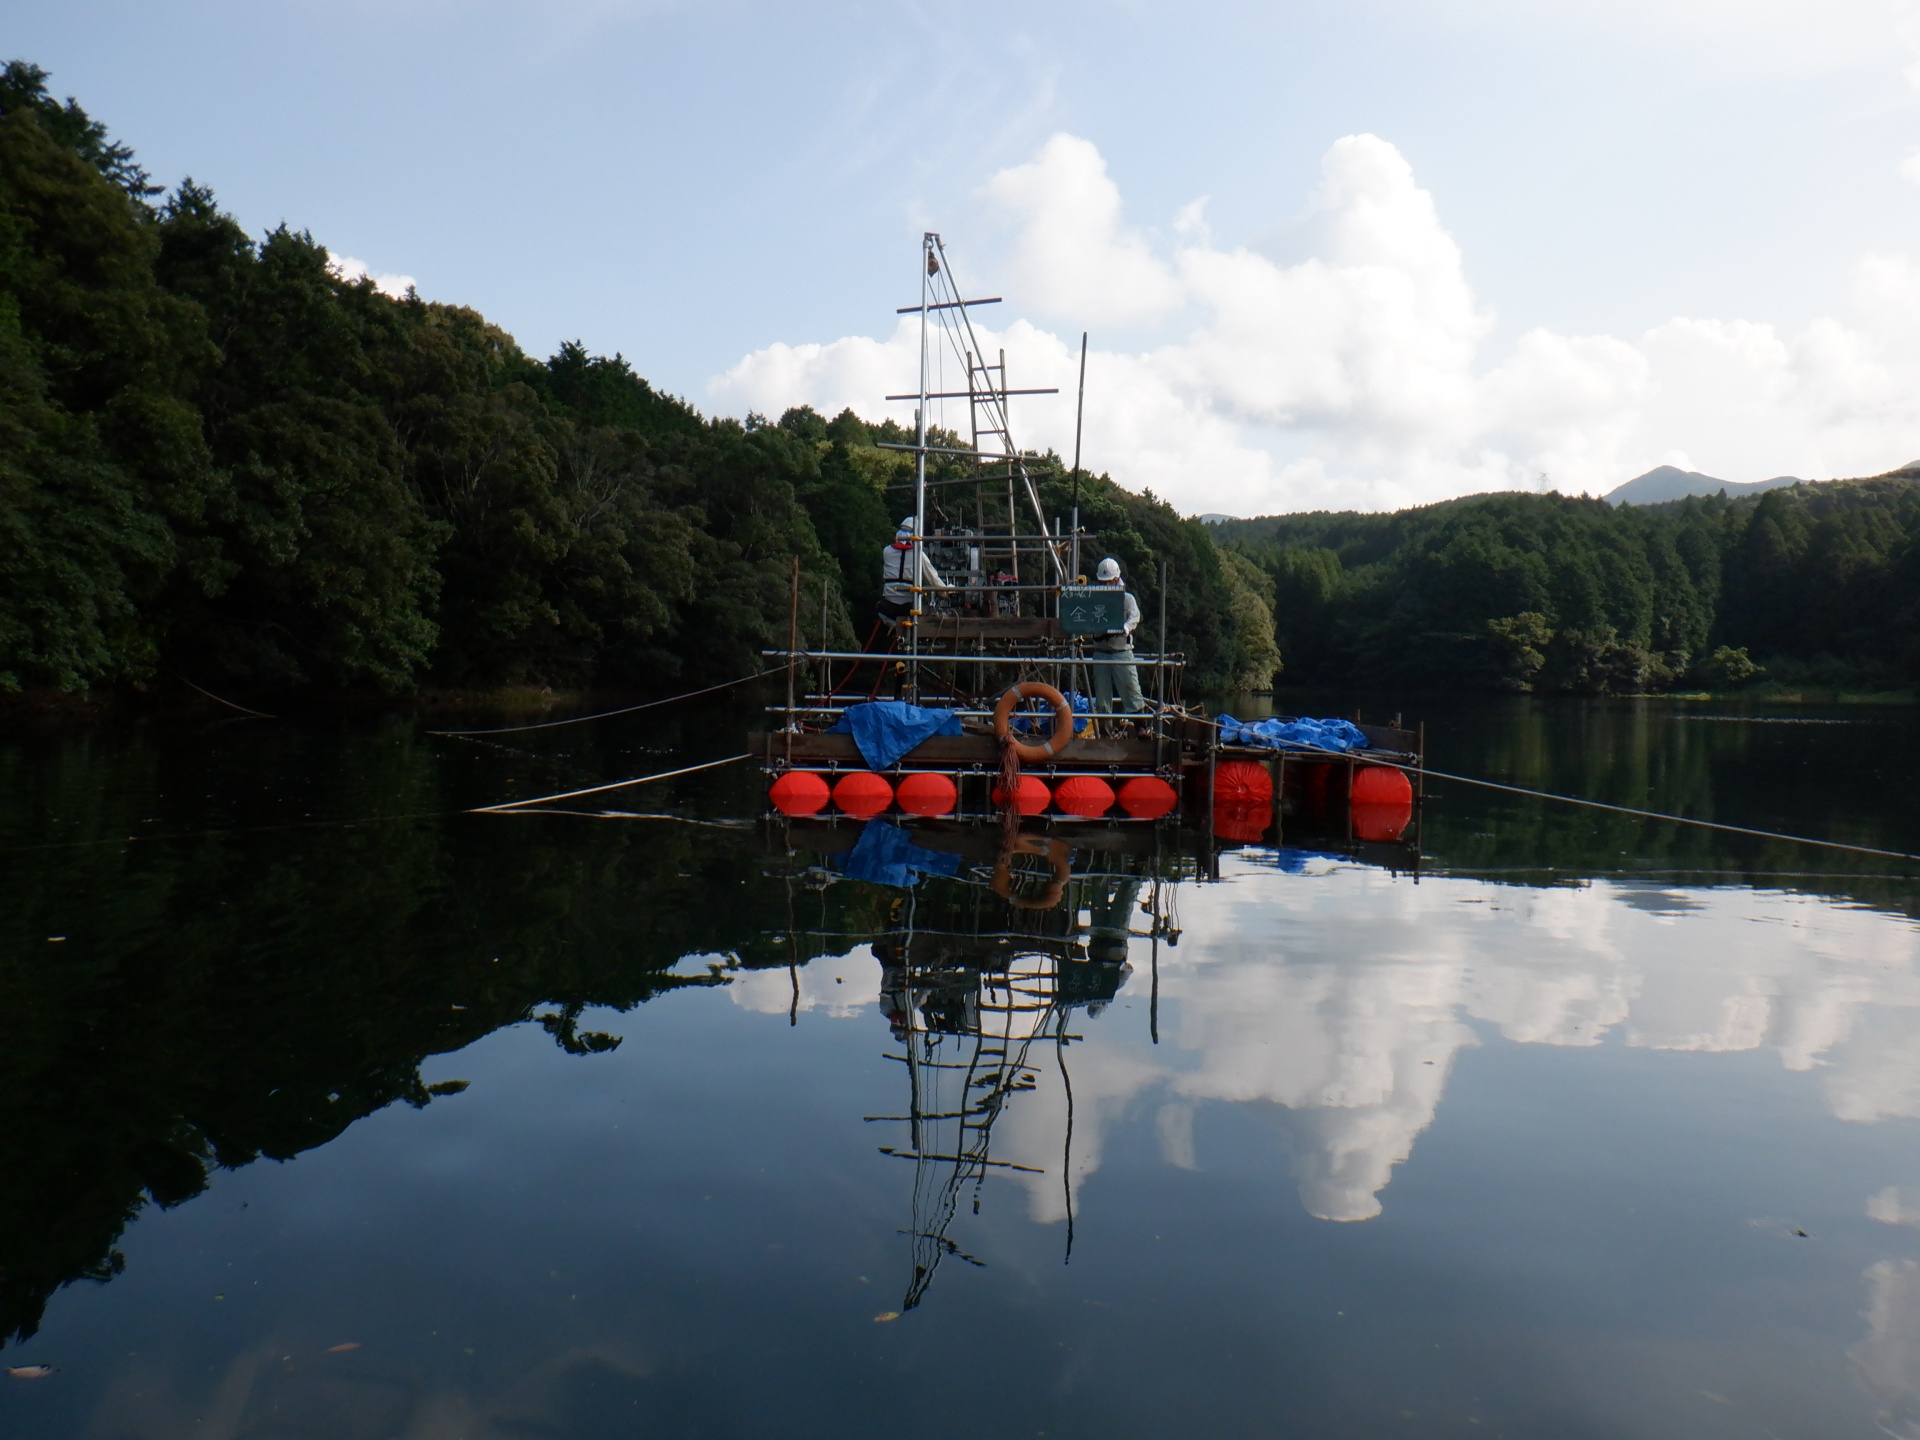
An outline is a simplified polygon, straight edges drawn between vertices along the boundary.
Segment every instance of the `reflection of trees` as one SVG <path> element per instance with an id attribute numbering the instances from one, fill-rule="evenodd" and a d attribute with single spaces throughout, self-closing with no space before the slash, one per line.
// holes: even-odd
<path id="1" fill-rule="evenodd" d="M 625 1008 L 708 977 L 669 973 L 688 954 L 727 955 L 762 970 L 871 942 L 882 965 L 912 969 L 924 1029 L 969 1034 L 979 980 L 1057 935 L 1063 912 L 1012 911 L 990 891 L 991 843 L 966 884 L 923 887 L 918 898 L 847 882 L 769 884 L 753 836 L 664 824 L 457 818 L 249 832 L 300 815 L 425 816 L 498 795 L 498 769 L 486 771 L 482 796 L 450 795 L 460 772 L 403 730 L 341 737 L 266 726 L 169 742 L 79 739 L 32 753 L 0 745 L 0 849 L 61 836 L 76 848 L 9 851 L 0 872 L 0 1269 L 0 1336 L 29 1335 L 60 1285 L 117 1272 L 116 1239 L 144 1204 L 176 1205 L 204 1189 L 212 1168 L 304 1153 L 393 1101 L 431 1103 L 419 1066 L 505 1025 L 535 1021 L 576 1054 L 615 1042 L 582 1024 L 588 1006 Z M 1459 958 L 1459 996 L 1436 998 L 1435 934 L 1427 917 L 1403 939 L 1405 996 L 1371 994 L 1392 979 L 1342 956 L 1317 971 L 1222 966 L 1207 993 L 1185 979 L 1184 1010 L 1225 1028 L 1189 1039 L 1211 1062 L 1181 1083 L 1180 1103 L 1261 1098 L 1320 1113 L 1295 1138 L 1331 1158 L 1301 1182 L 1363 1205 L 1433 1111 L 1457 1005 L 1520 1040 L 1583 1045 L 1624 1020 L 1638 985 L 1616 962 L 1493 965 Z M 1435 722 L 1455 751 L 1434 763 L 1560 791 L 1910 848 L 1870 766 L 1848 758 L 1859 732 L 1660 723 L 1631 702 L 1553 706 L 1523 700 L 1491 726 Z M 1845 873 L 1846 858 L 1544 804 L 1514 803 L 1452 786 L 1427 812 L 1427 842 L 1448 869 L 1540 879 L 1638 867 L 1735 872 L 1824 869 L 1834 874 L 1787 883 L 1904 911 L 1912 889 Z M 1822 974 L 1768 981 L 1765 1037 L 1712 1028 L 1734 985 L 1702 982 L 1700 1005 L 1639 1003 L 1635 1042 L 1724 1048 L 1776 1042 L 1798 1069 L 1852 1037 L 1851 1059 L 1824 1072 L 1834 1111 L 1853 1120 L 1914 1113 L 1910 1008 L 1886 1008 L 1885 990 Z M 1078 858 L 1070 904 L 1090 910 L 1090 942 L 1119 942 L 1139 865 Z M 1116 971 L 1062 955 L 1057 999 L 1094 1005 L 1114 994 Z M 1567 933 L 1600 933 L 1604 897 L 1535 891 L 1536 907 L 1570 906 Z M 1076 1165 L 1096 1159 L 1102 1077 L 1083 1072 Z M 123 846 L 191 790 L 191 818 L 156 828 L 221 833 Z M 1783 736 L 1818 756 L 1819 787 L 1783 782 Z M 1234 1073 L 1236 1016 L 1248 1025 L 1245 1073 Z M 1116 1096 L 1158 1082 L 1145 1073 L 1112 1079 Z M 1377 1084 L 1357 1089 L 1351 1066 L 1377 1059 Z M 1359 953 L 1391 955 L 1393 936 L 1361 937 Z M 1021 1098 L 1014 1119 L 1040 1114 L 1045 1096 Z M 1276 1015 L 1305 1028 L 1276 1047 Z M 1051 1131 L 1034 1142 L 1041 1164 L 1058 1154 Z M 1128 872 L 1096 885 L 1086 868 Z M 1338 1139 L 1341 1119 L 1368 1144 Z M 1247 987 L 1288 980 L 1269 998 Z"/>
<path id="2" fill-rule="evenodd" d="M 750 880 L 760 868 L 752 837 L 664 824 L 523 823 L 464 817 L 234 834 L 230 828 L 266 821 L 262 806 L 176 756 L 116 739 L 113 745 L 63 744 L 42 764 L 0 748 L 0 846 L 54 834 L 80 843 L 135 834 L 165 800 L 162 788 L 208 787 L 203 824 L 230 832 L 126 847 L 117 843 L 13 852 L 0 872 L 0 1004 L 8 1018 L 0 1081 L 0 1338 L 31 1335 L 53 1290 L 78 1278 L 105 1279 L 121 1267 L 116 1239 L 144 1204 L 175 1205 L 202 1191 L 212 1169 L 293 1156 L 329 1141 L 359 1118 L 398 1100 L 419 1107 L 434 1098 L 418 1072 L 425 1057 L 457 1050 L 500 1026 L 538 1019 L 564 1048 L 583 1055 L 618 1042 L 577 1027 L 585 1006 L 630 1007 L 674 987 L 712 981 L 667 973 L 684 954 L 734 951 L 761 962 L 773 958 L 778 898 Z M 340 741 L 286 733 L 261 739 L 249 786 L 273 775 L 276 793 L 324 783 L 336 814 L 405 815 L 449 809 L 434 756 L 404 731 Z"/>
<path id="3" fill-rule="evenodd" d="M 1590 701 L 1514 698 L 1447 706 L 1428 719 L 1434 767 L 1566 795 L 1763 829 L 1902 851 L 1920 848 L 1912 808 L 1889 800 L 1907 794 L 1904 776 L 1888 766 L 1907 763 L 1888 751 L 1887 738 L 1902 732 L 1873 724 L 1743 724 L 1674 718 L 1689 712 L 1669 701 Z M 1915 913 L 1912 886 L 1887 876 L 1888 860 L 1496 794 L 1436 780 L 1439 801 L 1426 809 L 1421 836 L 1433 863 L 1457 873 L 1504 874 L 1533 882 L 1631 870 L 1717 874 L 1730 884 L 1743 881 L 1852 898 L 1898 913 Z M 1855 707 L 1854 719 L 1879 713 Z"/>

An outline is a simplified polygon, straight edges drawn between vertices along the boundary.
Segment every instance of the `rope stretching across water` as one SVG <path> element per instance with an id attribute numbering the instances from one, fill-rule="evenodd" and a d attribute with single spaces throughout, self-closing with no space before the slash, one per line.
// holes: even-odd
<path id="1" fill-rule="evenodd" d="M 449 737 L 465 737 L 515 733 L 559 727 L 627 714 L 715 692 L 775 673 L 780 667 L 774 667 L 701 689 L 649 702 L 600 713 L 516 726 L 461 730 L 430 730 L 427 734 Z"/>
<path id="2" fill-rule="evenodd" d="M 273 719 L 278 717 L 252 709 L 228 700 L 211 692 L 183 675 L 178 675 L 177 678 L 202 695 L 226 707 L 255 718 Z"/>
<path id="3" fill-rule="evenodd" d="M 657 774 L 572 791 L 521 800 L 506 801 L 496 805 L 475 808 L 465 812 L 472 814 L 509 813 L 548 802 L 617 790 L 718 767 L 751 758 L 749 752 Z"/>
<path id="4" fill-rule="evenodd" d="M 1654 820 L 1795 843 L 1904 860 L 1920 863 L 1920 855 L 1886 849 L 1706 820 L 1687 816 L 1630 807 L 1579 797 L 1569 796 L 1426 769 L 1424 775 L 1514 794 L 1603 810 Z M 1404 770 L 1414 767 L 1394 766 Z"/>

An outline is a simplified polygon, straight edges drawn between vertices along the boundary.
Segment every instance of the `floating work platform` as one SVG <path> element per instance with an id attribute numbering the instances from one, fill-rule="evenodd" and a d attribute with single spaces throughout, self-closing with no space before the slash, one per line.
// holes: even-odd
<path id="1" fill-rule="evenodd" d="M 1035 455 L 1014 445 L 1010 398 L 1056 391 L 1009 388 L 1005 351 L 990 359 L 971 323 L 970 308 L 996 301 L 965 299 L 954 282 L 941 236 L 928 232 L 918 261 L 920 303 L 900 310 L 921 317 L 918 390 L 885 398 L 914 404 L 913 443 L 885 447 L 912 456 L 912 474 L 888 490 L 900 532 L 881 556 L 888 597 L 863 650 L 828 648 L 825 594 L 813 645 L 805 642 L 799 564 L 794 564 L 788 644 L 762 653 L 786 672 L 786 703 L 768 707 L 774 723 L 747 739 L 768 776 L 771 813 L 870 820 L 888 814 L 963 822 L 1000 819 L 1004 805 L 1042 826 L 1186 825 L 1213 843 L 1278 842 L 1289 815 L 1339 830 L 1350 843 L 1397 842 L 1418 808 L 1423 745 L 1419 730 L 1354 722 L 1332 746 L 1301 743 L 1221 721 L 1182 701 L 1186 656 L 1168 648 L 1169 567 L 1118 578 L 1092 562 L 1106 552 L 1100 536 L 1080 523 L 1077 446 L 1071 504 L 1050 515 L 1031 470 Z M 1143 703 L 1116 715 L 1086 698 L 1117 692 Z M 942 355 L 967 380 L 963 391 L 935 382 Z M 939 431 L 935 406 L 963 412 L 965 430 Z M 883 723 L 913 738 L 897 747 L 871 743 Z M 1110 579 L 1089 584 L 1084 568 Z"/>
<path id="2" fill-rule="evenodd" d="M 1218 744 L 1219 726 L 1208 718 L 1184 715 L 1160 717 L 1149 735 L 1078 736 L 1055 757 L 1022 768 L 1023 778 L 1045 788 L 1046 802 L 1021 804 L 1024 814 L 1070 825 L 1184 821 L 1232 843 L 1282 843 L 1291 816 L 1325 838 L 1329 833 L 1349 842 L 1397 841 L 1413 819 L 1422 796 L 1423 735 L 1417 730 L 1355 722 L 1367 744 L 1339 754 L 1301 747 L 1256 747 Z M 851 735 L 792 729 L 749 734 L 748 749 L 775 785 L 787 774 L 819 776 L 823 804 L 795 809 L 776 805 L 791 818 L 845 813 L 859 820 L 890 812 L 975 822 L 998 818 L 1001 744 L 992 732 L 930 736 L 887 767 L 871 768 Z M 904 786 L 914 776 L 940 777 L 951 784 L 951 802 L 932 809 L 916 808 Z M 1166 785 L 1173 803 L 1137 811 L 1126 804 L 1128 782 L 1150 780 Z M 858 806 L 835 803 L 843 778 L 870 774 L 884 784 L 886 799 L 875 805 L 880 789 L 869 787 Z M 1102 789 L 1066 791 L 1062 787 L 1076 776 L 1102 782 Z"/>

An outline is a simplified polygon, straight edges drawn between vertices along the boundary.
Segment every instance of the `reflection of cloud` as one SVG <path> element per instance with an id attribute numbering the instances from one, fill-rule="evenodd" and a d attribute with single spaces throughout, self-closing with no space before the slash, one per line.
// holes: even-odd
<path id="1" fill-rule="evenodd" d="M 1067 1156 L 1068 1100 L 1051 1046 L 1034 1046 L 1027 1058 L 1037 1068 L 1038 1090 L 1015 1097 L 997 1121 L 992 1139 L 995 1157 L 1046 1172 L 1017 1177 L 1028 1192 L 1029 1213 L 1036 1222 L 1049 1223 L 1066 1219 L 1067 1203 L 1061 1180 L 1062 1158 Z M 1164 1079 L 1160 1067 L 1125 1049 L 1088 1044 L 1073 1046 L 1067 1053 L 1073 1094 L 1069 1181 L 1075 1197 L 1100 1165 L 1106 1129 L 1128 1109 L 1131 1099 Z"/>
<path id="2" fill-rule="evenodd" d="M 1868 1198 L 1866 1207 L 1869 1217 L 1886 1224 L 1911 1226 L 1920 1229 L 1920 1198 L 1904 1193 L 1900 1187 L 1890 1185 Z"/>
<path id="3" fill-rule="evenodd" d="M 847 1017 L 870 1011 L 880 997 L 880 972 L 867 947 L 860 947 L 844 956 L 820 958 L 797 969 L 798 1009 L 803 1012 L 821 1010 L 833 1017 Z M 734 1004 L 755 1013 L 789 1015 L 795 1003 L 795 974 L 784 969 L 737 970 L 728 977 L 727 991 Z"/>
<path id="4" fill-rule="evenodd" d="M 235 1440 L 289 1432 L 284 1416 L 324 1416 L 308 1433 L 348 1436 L 394 1435 L 413 1440 L 508 1440 L 528 1434 L 559 1434 L 584 1394 L 614 1377 L 641 1384 L 667 1369 L 652 1353 L 617 1339 L 577 1347 L 558 1344 L 545 1356 L 505 1365 L 489 1384 L 466 1389 L 432 1381 L 412 1366 L 374 1359 L 365 1352 L 333 1362 L 323 1352 L 327 1336 L 303 1326 L 274 1335 L 231 1357 L 216 1379 L 197 1365 L 165 1365 L 149 1357 L 119 1375 L 101 1393 L 85 1433 L 201 1440 Z"/>
<path id="5" fill-rule="evenodd" d="M 1886 1434 L 1901 1437 L 1920 1437 L 1920 1262 L 1906 1259 L 1877 1261 L 1863 1273 L 1869 1290 L 1868 1334 L 1848 1352 L 1856 1375 L 1882 1405 L 1878 1420 Z"/>
<path id="6" fill-rule="evenodd" d="M 1306 956 L 1289 963 L 1205 965 L 1162 991 L 1180 1001 L 1178 1042 L 1192 1050 L 1199 1063 L 1169 1079 L 1169 1088 L 1187 1100 L 1263 1101 L 1308 1117 L 1295 1131 L 1294 1163 L 1304 1205 L 1322 1219 L 1362 1219 L 1379 1212 L 1375 1194 L 1432 1118 L 1453 1052 L 1475 1042 L 1460 1018 L 1461 966 L 1389 950 L 1358 961 Z"/>
<path id="7" fill-rule="evenodd" d="M 1165 1104 L 1156 1114 L 1156 1129 L 1160 1140 L 1162 1157 L 1166 1163 L 1177 1168 L 1191 1170 L 1196 1168 L 1193 1131 L 1194 1108 L 1190 1105 L 1178 1104 Z"/>
<path id="8" fill-rule="evenodd" d="M 1830 1112 L 1851 1122 L 1920 1115 L 1920 946 L 1909 921 L 1804 896 L 1736 889 L 1665 893 L 1649 908 L 1645 890 L 1603 885 L 1510 890 L 1471 880 L 1428 877 L 1416 886 L 1378 871 L 1346 868 L 1315 877 L 1246 874 L 1181 894 L 1186 939 L 1160 955 L 1162 1047 L 1149 1051 L 1104 1042 L 1099 1030 L 1069 1052 L 1075 1100 L 1072 1185 L 1098 1171 L 1105 1132 L 1121 1114 L 1152 1114 L 1165 1162 L 1186 1167 L 1206 1164 L 1194 1141 L 1193 1110 L 1210 1101 L 1280 1108 L 1302 1205 L 1322 1219 L 1359 1220 L 1380 1213 L 1380 1193 L 1436 1114 L 1455 1055 L 1475 1045 L 1476 1020 L 1516 1043 L 1593 1046 L 1608 1038 L 1633 1047 L 1713 1053 L 1772 1049 L 1789 1071 L 1818 1070 Z M 1027 1179 L 1035 1219 L 1065 1217 L 1059 1170 L 1066 1123 L 1066 1102 L 1050 1055 L 1039 1067 L 1040 1089 L 1020 1096 L 1000 1122 L 995 1153 L 1048 1171 Z"/>

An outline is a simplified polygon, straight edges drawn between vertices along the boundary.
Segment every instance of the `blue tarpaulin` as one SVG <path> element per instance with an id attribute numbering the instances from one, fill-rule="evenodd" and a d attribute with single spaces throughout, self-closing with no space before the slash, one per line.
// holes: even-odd
<path id="1" fill-rule="evenodd" d="M 923 707 L 897 701 L 872 701 L 849 707 L 828 733 L 851 734 L 863 758 L 873 770 L 887 769 L 931 735 L 957 736 L 963 733 L 959 719 L 948 710 Z"/>
<path id="2" fill-rule="evenodd" d="M 1340 752 L 1364 748 L 1368 742 L 1363 732 L 1351 722 L 1339 719 L 1269 719 L 1242 723 L 1229 715 L 1222 714 L 1218 719 L 1223 744 L 1272 748 L 1301 748 Z"/>
<path id="3" fill-rule="evenodd" d="M 904 829 L 893 823 L 877 819 L 867 823 L 854 849 L 846 854 L 839 867 L 848 878 L 897 887 L 912 886 L 915 873 L 950 876 L 958 872 L 961 862 L 959 855 L 935 851 L 915 844 Z"/>
<path id="4" fill-rule="evenodd" d="M 1010 722 L 1010 728 L 1016 733 L 1026 735 L 1050 734 L 1053 721 L 1053 706 L 1036 696 L 1025 703 L 1024 711 L 1016 711 Z M 1069 690 L 1063 694 L 1075 715 L 1074 730 L 1075 735 L 1085 732 L 1089 721 L 1079 717 L 1091 715 L 1091 703 L 1088 697 L 1076 691 Z"/>

